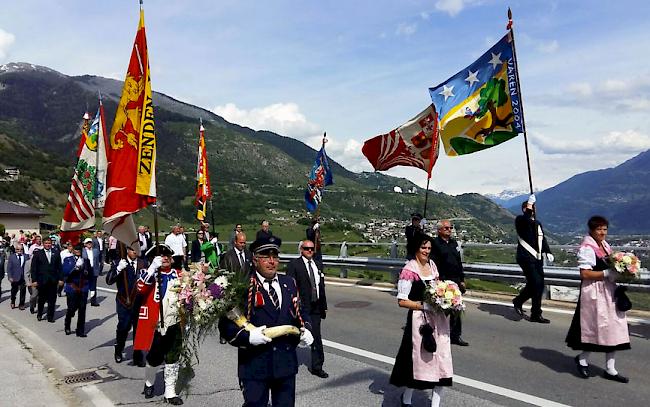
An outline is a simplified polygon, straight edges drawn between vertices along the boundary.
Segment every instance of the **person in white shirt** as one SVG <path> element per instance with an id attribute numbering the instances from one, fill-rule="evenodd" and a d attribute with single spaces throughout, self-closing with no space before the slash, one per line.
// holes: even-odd
<path id="1" fill-rule="evenodd" d="M 172 232 L 165 239 L 165 245 L 169 246 L 173 250 L 173 254 L 172 258 L 173 262 L 172 268 L 176 269 L 182 268 L 185 262 L 186 254 L 187 243 L 178 225 L 177 225 L 172 228 Z"/>

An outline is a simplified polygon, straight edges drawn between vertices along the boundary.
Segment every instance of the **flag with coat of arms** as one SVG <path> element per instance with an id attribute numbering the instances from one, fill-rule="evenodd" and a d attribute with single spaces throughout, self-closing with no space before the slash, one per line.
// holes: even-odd
<path id="1" fill-rule="evenodd" d="M 305 201 L 308 212 L 315 212 L 321 203 L 324 187 L 333 184 L 333 175 L 325 149 L 326 140 L 324 137 L 322 147 L 318 152 L 312 168 L 310 172 L 307 188 L 305 192 Z"/>

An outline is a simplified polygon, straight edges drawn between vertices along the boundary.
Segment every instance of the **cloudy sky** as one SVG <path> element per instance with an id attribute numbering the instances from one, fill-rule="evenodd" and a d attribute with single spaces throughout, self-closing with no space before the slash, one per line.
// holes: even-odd
<path id="1" fill-rule="evenodd" d="M 495 0 L 323 0 L 319 1 L 145 0 L 145 14 L 154 88 L 178 99 L 210 109 L 230 121 L 259 130 L 266 129 L 295 138 L 317 148 L 323 130 L 328 132 L 328 155 L 353 171 L 372 170 L 361 151 L 363 141 L 403 124 L 430 104 L 428 87 L 435 86 L 470 64 L 505 33 L 507 6 L 513 8 L 523 97 L 535 188 L 548 188 L 579 172 L 616 165 L 650 148 L 650 54 L 647 40 L 650 36 L 650 2 L 646 0 L 599 1 Z M 27 62 L 47 66 L 69 75 L 90 74 L 123 79 L 138 20 L 138 0 L 90 1 L 0 0 L 0 62 Z M 441 156 L 435 168 L 431 186 L 436 190 L 452 194 L 467 192 L 495 193 L 507 189 L 525 190 L 528 184 L 522 136 L 489 150 L 460 157 Z M 419 170 L 398 167 L 388 173 L 409 178 L 424 187 L 427 175 Z"/>

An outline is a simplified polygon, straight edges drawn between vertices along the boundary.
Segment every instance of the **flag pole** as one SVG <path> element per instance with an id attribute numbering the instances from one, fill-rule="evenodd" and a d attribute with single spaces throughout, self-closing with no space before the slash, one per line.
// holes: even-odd
<path id="1" fill-rule="evenodd" d="M 512 12 L 509 6 L 508 11 L 508 21 L 507 28 L 509 31 L 512 43 L 513 53 L 513 58 L 515 67 L 516 83 L 516 88 L 520 98 L 521 112 L 526 158 L 528 175 L 530 194 L 534 193 L 530 160 L 526 129 L 524 116 L 523 97 L 520 87 L 520 80 L 519 76 L 514 33 L 513 25 Z"/>
<path id="2" fill-rule="evenodd" d="M 434 132 L 432 136 L 430 153 L 429 160 L 429 165 L 427 173 L 427 182 L 425 196 L 425 201 L 423 213 L 423 218 L 427 219 L 426 218 L 429 190 L 429 185 L 431 177 L 432 169 L 435 163 L 434 158 L 434 154 L 436 154 L 438 139 L 439 130 L 438 127 L 438 114 L 435 109 L 435 105 L 431 104 L 434 110 Z"/>

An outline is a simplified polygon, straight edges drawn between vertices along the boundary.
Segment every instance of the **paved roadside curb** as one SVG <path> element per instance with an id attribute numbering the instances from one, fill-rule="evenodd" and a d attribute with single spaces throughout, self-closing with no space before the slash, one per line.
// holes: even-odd
<path id="1" fill-rule="evenodd" d="M 15 406 L 80 407 L 84 406 L 106 407 L 115 405 L 95 386 L 74 387 L 67 385 L 64 381 L 64 375 L 76 370 L 69 360 L 64 357 L 33 332 L 5 314 L 0 313 L 0 341 L 3 345 L 3 356 L 0 360 L 0 382 L 4 384 L 3 401 Z M 5 390 L 14 388 L 16 392 L 16 399 L 11 398 L 12 393 Z M 29 382 L 29 389 L 24 388 Z M 9 399 L 5 396 L 9 392 Z"/>

